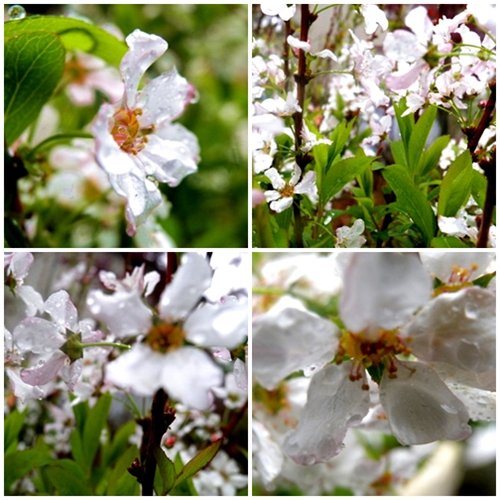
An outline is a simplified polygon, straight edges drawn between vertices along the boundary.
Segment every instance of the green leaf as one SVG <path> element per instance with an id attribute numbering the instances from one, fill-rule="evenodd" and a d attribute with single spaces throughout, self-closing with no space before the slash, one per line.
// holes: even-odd
<path id="1" fill-rule="evenodd" d="M 124 490 L 138 488 L 138 482 L 127 470 L 139 453 L 137 446 L 131 446 L 120 455 L 112 471 L 108 476 L 107 496 L 111 496 L 127 494 Z M 128 481 L 124 481 L 124 477 L 128 479 Z"/>
<path id="2" fill-rule="evenodd" d="M 455 237 L 449 236 L 444 237 L 436 237 L 431 240 L 431 248 L 468 248 L 468 245 L 467 245 L 459 239 Z"/>
<path id="3" fill-rule="evenodd" d="M 408 155 L 409 144 L 413 129 L 414 125 L 414 119 L 412 114 L 407 115 L 403 117 L 403 113 L 407 110 L 406 98 L 402 98 L 398 103 L 394 103 L 393 106 L 395 112 L 398 125 L 401 137 L 405 150 Z"/>
<path id="4" fill-rule="evenodd" d="M 106 465 L 114 463 L 130 445 L 129 443 L 129 439 L 134 433 L 137 427 L 137 423 L 134 421 L 130 421 L 120 427 L 114 436 L 111 443 L 104 447 L 103 454 L 103 463 Z"/>
<path id="5" fill-rule="evenodd" d="M 418 165 L 416 173 L 418 175 L 425 175 L 437 166 L 443 150 L 448 144 L 450 140 L 450 135 L 445 135 L 439 137 L 430 145 L 422 156 Z"/>
<path id="6" fill-rule="evenodd" d="M 9 414 L 6 417 L 4 424 L 4 451 L 7 451 L 12 445 L 16 446 L 19 434 L 24 424 L 26 416 L 26 412 L 19 412 L 18 410 L 14 410 Z"/>
<path id="7" fill-rule="evenodd" d="M 407 167 L 407 162 L 404 144 L 403 145 L 402 139 L 398 141 L 394 141 L 390 143 L 391 152 L 394 160 L 394 163 L 403 165 Z"/>
<path id="8" fill-rule="evenodd" d="M 65 50 L 58 37 L 53 34 L 42 32 L 22 33 L 5 41 L 4 105 L 5 109 L 4 122 L 6 143 L 10 146 L 28 126 L 35 120 L 42 108 L 54 91 L 62 76 L 64 68 Z"/>
<path id="9" fill-rule="evenodd" d="M 70 436 L 71 452 L 74 459 L 80 466 L 85 467 L 87 463 L 83 445 L 81 435 L 78 429 L 76 427 L 72 431 Z"/>
<path id="10" fill-rule="evenodd" d="M 154 454 L 157 461 L 157 470 L 155 476 L 155 483 L 158 483 L 158 489 L 156 489 L 157 495 L 164 496 L 173 488 L 176 481 L 175 467 L 172 461 L 169 459 L 161 448 L 154 449 Z"/>
<path id="11" fill-rule="evenodd" d="M 400 210 L 410 217 L 419 229 L 424 237 L 425 242 L 429 243 L 435 232 L 435 218 L 430 205 L 425 196 L 414 184 L 405 167 L 400 165 L 391 165 L 382 172 L 384 177 L 395 194 L 397 199 L 397 205 Z"/>
<path id="12" fill-rule="evenodd" d="M 473 169 L 472 174 L 471 190 L 471 194 L 479 207 L 484 207 L 486 196 L 487 182 L 486 178 L 482 173 L 478 171 Z"/>
<path id="13" fill-rule="evenodd" d="M 48 478 L 55 488 L 58 495 L 92 495 L 92 491 L 88 484 L 88 480 L 81 468 L 76 462 L 68 459 L 61 459 L 46 467 L 45 472 Z"/>
<path id="14" fill-rule="evenodd" d="M 9 494 L 12 484 L 17 480 L 23 477 L 35 468 L 48 464 L 54 460 L 48 450 L 30 449 L 25 450 L 18 450 L 8 453 L 4 457 L 5 462 L 4 469 L 4 488 L 5 494 Z"/>
<path id="15" fill-rule="evenodd" d="M 283 211 L 284 212 L 276 213 L 275 215 L 275 219 L 278 225 L 281 229 L 288 230 L 289 227 L 291 223 L 293 211 L 291 205 L 290 207 Z"/>
<path id="16" fill-rule="evenodd" d="M 100 445 L 100 439 L 101 433 L 105 425 L 111 404 L 112 399 L 110 393 L 105 393 L 100 398 L 95 405 L 89 412 L 84 426 L 83 437 L 83 444 L 87 468 L 90 469 L 94 460 L 95 456 Z"/>
<path id="17" fill-rule="evenodd" d="M 373 157 L 357 156 L 341 160 L 333 164 L 324 178 L 321 196 L 322 202 L 326 202 L 336 194 L 347 184 L 363 173 L 365 169 L 367 169 L 374 159 Z"/>
<path id="18" fill-rule="evenodd" d="M 192 459 L 184 466 L 181 472 L 178 476 L 175 482 L 176 485 L 180 484 L 183 481 L 191 477 L 207 465 L 215 456 L 219 450 L 222 444 L 222 440 L 218 440 L 202 450 Z"/>
<path id="19" fill-rule="evenodd" d="M 29 33 L 41 31 L 58 35 L 62 43 L 67 50 L 78 50 L 92 54 L 102 59 L 111 65 L 118 66 L 127 50 L 127 45 L 105 30 L 83 20 L 74 18 L 55 16 L 31 16 L 21 20 L 9 21 L 4 24 L 4 35 L 6 39 L 19 34 L 29 32 Z"/>
<path id="20" fill-rule="evenodd" d="M 328 171 L 335 158 L 340 155 L 345 148 L 350 136 L 355 119 L 349 122 L 343 121 L 338 125 L 335 128 L 333 132 L 330 137 L 332 143 L 328 149 L 328 163 L 327 161 L 326 171 Z"/>
<path id="21" fill-rule="evenodd" d="M 408 147 L 408 166 L 411 172 L 414 176 L 417 172 L 417 167 L 421 161 L 427 139 L 435 120 L 437 112 L 437 108 L 433 106 L 429 106 L 421 116 L 412 130 Z"/>
<path id="22" fill-rule="evenodd" d="M 487 288 L 491 280 L 496 277 L 496 272 L 492 272 L 481 276 L 472 281 L 475 286 L 478 286 L 483 288 Z"/>
<path id="23" fill-rule="evenodd" d="M 438 214 L 449 217 L 453 217 L 462 206 L 468 199 L 471 191 L 472 175 L 472 161 L 470 153 L 467 149 L 466 151 L 456 158 L 449 167 L 442 181 L 438 203 Z"/>

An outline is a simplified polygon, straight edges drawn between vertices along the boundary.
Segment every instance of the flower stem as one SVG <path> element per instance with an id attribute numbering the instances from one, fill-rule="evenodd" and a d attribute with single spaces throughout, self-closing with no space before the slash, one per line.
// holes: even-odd
<path id="1" fill-rule="evenodd" d="M 66 143 L 71 140 L 76 138 L 80 138 L 91 139 L 94 137 L 91 133 L 81 132 L 68 132 L 61 134 L 57 134 L 46 139 L 41 142 L 30 150 L 26 155 L 26 159 L 32 161 L 36 159 L 36 155 L 41 151 L 50 147 L 54 145 Z"/>
<path id="2" fill-rule="evenodd" d="M 95 342 L 91 343 L 81 343 L 81 347 L 83 348 L 94 347 L 114 347 L 120 349 L 127 350 L 131 349 L 131 346 L 125 344 L 110 342 Z"/>

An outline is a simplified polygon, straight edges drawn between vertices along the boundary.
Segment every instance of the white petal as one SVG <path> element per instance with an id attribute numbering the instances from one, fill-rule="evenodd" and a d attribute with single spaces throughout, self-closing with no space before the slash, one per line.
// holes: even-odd
<path id="1" fill-rule="evenodd" d="M 252 344 L 253 360 L 252 366 L 254 375 L 259 384 L 271 390 L 283 379 L 290 374 L 298 370 L 308 369 L 310 371 L 321 368 L 328 362 L 332 360 L 338 344 L 337 329 L 333 323 L 308 312 L 295 309 L 286 309 L 277 315 L 270 313 L 256 318 L 253 324 L 253 340 Z"/>
<path id="2" fill-rule="evenodd" d="M 156 286 L 159 282 L 161 277 L 159 273 L 155 271 L 152 271 L 147 273 L 144 277 L 144 294 L 146 297 L 150 295 L 154 290 Z"/>
<path id="3" fill-rule="evenodd" d="M 311 47 L 310 43 L 306 41 L 302 41 L 299 39 L 291 35 L 290 34 L 287 38 L 287 42 L 290 46 L 291 47 L 296 49 L 300 49 L 306 52 L 310 52 L 311 48 Z"/>
<path id="4" fill-rule="evenodd" d="M 461 270 L 470 271 L 469 279 L 474 280 L 485 272 L 496 255 L 492 252 L 431 252 L 422 252 L 421 257 L 423 265 L 430 274 L 438 278 L 444 283 L 448 283 L 453 276 L 453 271 Z"/>
<path id="5" fill-rule="evenodd" d="M 393 433 L 402 444 L 406 445 L 427 443 L 439 440 L 459 440 L 467 438 L 470 434 L 471 430 L 467 423 L 469 419 L 469 415 L 465 406 L 450 390 L 433 369 L 423 363 L 413 362 L 399 362 L 396 378 L 391 379 L 385 373 L 382 378 L 380 386 L 380 399 L 388 418 Z"/>
<path id="6" fill-rule="evenodd" d="M 297 194 L 303 194 L 307 195 L 311 202 L 311 203 L 316 204 L 318 201 L 318 190 L 316 184 L 316 174 L 312 171 L 308 171 L 304 176 L 300 182 L 295 186 L 294 191 Z"/>
<path id="7" fill-rule="evenodd" d="M 105 294 L 99 290 L 93 290 L 88 294 L 87 303 L 90 311 L 95 318 L 103 322 L 110 332 L 110 333 L 119 338 L 135 335 L 144 334 L 148 331 L 151 325 L 152 314 L 150 310 L 143 302 L 138 292 L 134 291 L 130 292 L 120 291 L 111 295 Z"/>
<path id="8" fill-rule="evenodd" d="M 33 316 L 39 311 L 43 311 L 43 307 L 44 303 L 43 299 L 40 293 L 35 290 L 30 286 L 25 286 L 23 285 L 16 288 L 16 293 L 23 301 L 26 305 L 26 316 Z"/>
<path id="9" fill-rule="evenodd" d="M 377 30 L 377 26 L 380 26 L 383 31 L 387 30 L 388 26 L 388 21 L 384 11 L 375 5 L 365 4 L 361 6 L 361 14 L 363 15 L 365 22 L 365 34 L 372 35 Z"/>
<path id="10" fill-rule="evenodd" d="M 28 252 L 17 252 L 5 257 L 5 265 L 8 265 L 8 270 L 19 284 L 22 284 L 23 280 L 27 275 L 32 264 L 34 260 L 34 258 L 32 254 Z"/>
<path id="11" fill-rule="evenodd" d="M 182 258 L 182 262 L 175 274 L 172 281 L 165 289 L 160 300 L 159 309 L 161 317 L 166 320 L 179 320 L 184 319 L 199 302 L 204 292 L 210 285 L 212 275 L 212 271 L 208 262 L 203 256 L 195 253 L 185 253 Z"/>
<path id="12" fill-rule="evenodd" d="M 188 318 L 185 324 L 186 339 L 195 344 L 202 347 L 226 347 L 229 349 L 233 349 L 243 342 L 247 335 L 247 328 L 248 308 L 247 304 L 229 302 L 222 304 L 204 304 L 193 312 Z"/>
<path id="13" fill-rule="evenodd" d="M 366 381 L 366 377 L 354 382 L 349 379 L 351 363 L 344 363 L 340 366 L 328 365 L 313 376 L 308 392 L 307 403 L 302 413 L 298 427 L 291 433 L 287 435 L 283 447 L 286 453 L 296 462 L 303 465 L 309 465 L 327 461 L 336 455 L 341 451 L 344 438 L 348 428 L 359 424 L 368 411 L 369 407 L 369 392 L 361 388 Z"/>
<path id="14" fill-rule="evenodd" d="M 134 213 L 129 205 L 127 205 L 126 214 L 126 218 L 128 223 L 127 228 L 127 235 L 132 236 L 136 235 L 137 226 L 143 224 L 149 216 L 163 201 L 162 196 L 156 184 L 148 179 L 146 179 L 144 185 L 146 190 L 145 195 L 145 205 L 141 213 Z"/>
<path id="15" fill-rule="evenodd" d="M 212 402 L 212 396 L 210 393 L 210 389 L 221 385 L 224 377 L 222 369 L 217 366 L 206 353 L 198 349 L 190 347 L 184 347 L 177 350 L 170 352 L 165 355 L 161 377 L 161 384 L 171 397 L 190 407 L 201 410 L 208 409 Z"/>
<path id="16" fill-rule="evenodd" d="M 36 386 L 44 385 L 54 379 L 65 364 L 69 362 L 69 358 L 65 354 L 60 351 L 56 351 L 51 357 L 40 365 L 30 368 L 21 370 L 20 374 L 22 381 L 29 385 Z"/>
<path id="17" fill-rule="evenodd" d="M 165 355 L 152 351 L 147 345 L 141 344 L 135 344 L 131 350 L 120 355 L 118 358 L 107 365 L 105 379 L 107 382 L 124 389 L 130 390 L 136 394 L 142 396 L 152 396 L 162 385 L 161 378 L 161 374 L 165 361 Z"/>
<path id="18" fill-rule="evenodd" d="M 271 434 L 263 424 L 252 418 L 252 431 L 253 435 L 252 446 L 252 451 L 254 464 L 264 485 L 270 485 L 273 480 L 277 477 L 280 472 L 283 465 L 284 457 L 279 445 L 273 440 Z"/>
<path id="19" fill-rule="evenodd" d="M 52 294 L 46 301 L 44 306 L 45 310 L 62 329 L 68 329 L 75 333 L 77 326 L 77 319 L 78 315 L 76 307 L 72 302 L 68 293 L 64 290 Z"/>
<path id="20" fill-rule="evenodd" d="M 127 103 L 128 107 L 133 109 L 136 103 L 135 100 L 138 86 L 141 79 L 147 69 L 167 50 L 168 46 L 167 42 L 161 38 L 152 34 L 147 34 L 137 29 L 125 38 L 129 49 L 123 58 L 120 65 L 120 69 L 125 85 L 125 93 L 127 97 Z"/>
<path id="21" fill-rule="evenodd" d="M 49 321 L 39 318 L 31 317 L 25 319 L 14 329 L 12 333 L 15 343 L 21 351 L 30 352 L 37 354 L 47 354 L 52 352 L 62 346 L 66 339 L 58 330 L 55 324 Z"/>
<path id="22" fill-rule="evenodd" d="M 62 368 L 60 374 L 62 378 L 68 387 L 70 391 L 74 391 L 75 386 L 79 379 L 82 373 L 83 369 L 83 359 L 79 359 L 69 364 L 65 364 Z"/>
<path id="23" fill-rule="evenodd" d="M 393 329 L 404 324 L 418 307 L 425 303 L 430 298 L 432 289 L 431 280 L 418 259 L 417 254 L 371 253 L 353 254 L 345 273 L 344 288 L 340 302 L 340 314 L 347 328 L 353 332 L 361 332 L 368 329 L 367 335 L 380 329 Z"/>
<path id="24" fill-rule="evenodd" d="M 275 190 L 279 190 L 283 189 L 286 185 L 286 183 L 281 175 L 276 169 L 277 168 L 272 167 L 265 172 L 265 176 L 271 181 L 272 185 Z"/>
<path id="25" fill-rule="evenodd" d="M 284 211 L 290 207 L 292 205 L 293 201 L 293 197 L 284 197 L 282 198 L 281 198 L 271 202 L 270 205 L 271 210 L 276 211 L 274 212 L 280 213 Z"/>
<path id="26" fill-rule="evenodd" d="M 446 363 L 453 364 L 456 368 L 479 375 L 491 372 L 494 379 L 496 361 L 495 346 L 495 295 L 489 290 L 476 287 L 469 287 L 455 293 L 444 293 L 429 302 L 405 328 L 402 332 L 411 339 L 410 347 L 415 355 L 425 361 Z"/>
<path id="27" fill-rule="evenodd" d="M 141 92 L 138 99 L 138 106 L 144 111 L 139 120 L 142 126 L 147 126 L 153 124 L 158 124 L 165 121 L 171 122 L 182 113 L 186 105 L 190 102 L 193 91 L 186 79 L 179 75 L 175 69 L 164 73 L 150 81 Z"/>
<path id="28" fill-rule="evenodd" d="M 496 392 L 479 389 L 456 383 L 448 383 L 447 384 L 450 389 L 465 405 L 468 411 L 470 419 L 478 421 L 496 421 Z"/>

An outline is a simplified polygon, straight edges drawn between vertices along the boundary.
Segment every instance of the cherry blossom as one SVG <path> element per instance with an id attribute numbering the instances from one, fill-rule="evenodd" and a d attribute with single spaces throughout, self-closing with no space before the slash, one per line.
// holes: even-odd
<path id="1" fill-rule="evenodd" d="M 196 171 L 199 158 L 199 148 L 197 138 L 181 125 L 173 122 L 183 111 L 187 104 L 193 101 L 195 93 L 192 86 L 173 69 L 156 77 L 139 90 L 139 84 L 145 72 L 168 48 L 167 42 L 155 35 L 150 35 L 136 29 L 126 40 L 129 50 L 121 62 L 120 69 L 125 88 L 123 99 L 117 104 L 103 104 L 94 122 L 93 131 L 96 137 L 96 158 L 101 167 L 106 171 L 113 189 L 127 200 L 126 216 L 128 223 L 127 233 L 135 235 L 136 229 L 161 202 L 162 198 L 157 183 L 163 182 L 176 187 L 184 177 Z"/>

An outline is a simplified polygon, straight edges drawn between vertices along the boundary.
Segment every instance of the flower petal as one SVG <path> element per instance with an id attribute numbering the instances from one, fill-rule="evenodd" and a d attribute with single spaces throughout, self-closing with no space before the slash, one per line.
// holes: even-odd
<path id="1" fill-rule="evenodd" d="M 55 324 L 47 320 L 35 317 L 30 317 L 25 319 L 14 329 L 12 333 L 15 343 L 22 352 L 31 352 L 35 354 L 49 354 L 63 345 L 66 339 L 58 330 Z"/>
<path id="2" fill-rule="evenodd" d="M 4 263 L 5 266 L 8 266 L 8 272 L 10 272 L 18 284 L 22 284 L 25 278 L 28 274 L 30 268 L 34 260 L 34 258 L 32 254 L 28 252 L 18 252 L 5 256 Z"/>
<path id="3" fill-rule="evenodd" d="M 333 323 L 311 313 L 295 309 L 288 308 L 277 314 L 269 313 L 257 318 L 253 324 L 253 373 L 259 384 L 271 391 L 283 378 L 297 370 L 306 369 L 312 371 L 321 368 L 328 362 L 332 360 L 338 344 L 337 329 Z"/>
<path id="4" fill-rule="evenodd" d="M 470 272 L 469 280 L 474 280 L 485 272 L 496 255 L 492 252 L 441 252 L 431 251 L 421 253 L 422 264 L 432 276 L 436 277 L 444 283 L 448 283 L 453 277 L 453 271 L 464 270 Z"/>
<path id="5" fill-rule="evenodd" d="M 467 438 L 472 431 L 468 425 L 469 415 L 465 406 L 450 390 L 431 367 L 419 362 L 398 362 L 398 369 L 395 378 L 389 378 L 386 373 L 382 378 L 380 386 L 380 399 L 388 418 L 393 433 L 402 444 L 406 445 L 427 443 L 439 440 L 459 440 Z"/>
<path id="6" fill-rule="evenodd" d="M 53 319 L 58 326 L 62 329 L 68 329 L 74 332 L 76 331 L 78 315 L 76 308 L 68 294 L 65 290 L 61 290 L 52 294 L 45 302 L 44 306 L 45 310 Z"/>
<path id="7" fill-rule="evenodd" d="M 122 60 L 120 66 L 120 70 L 125 86 L 125 93 L 128 107 L 132 109 L 135 108 L 137 90 L 139 83 L 145 72 L 168 48 L 168 43 L 160 37 L 152 34 L 147 34 L 137 29 L 125 38 L 129 49 Z"/>
<path id="8" fill-rule="evenodd" d="M 204 292 L 210 285 L 212 275 L 212 271 L 208 262 L 203 256 L 195 253 L 188 253 L 183 255 L 181 265 L 176 272 L 171 283 L 165 289 L 161 297 L 159 307 L 160 315 L 163 319 L 170 320 L 180 320 L 185 318 L 197 304 L 201 298 Z"/>
<path id="9" fill-rule="evenodd" d="M 140 116 L 139 121 L 143 127 L 153 124 L 157 125 L 164 121 L 171 122 L 181 114 L 188 103 L 192 100 L 193 90 L 191 86 L 184 77 L 180 76 L 174 68 L 173 70 L 164 73 L 149 82 L 140 93 L 137 105 L 143 110 L 143 114 Z"/>
<path id="10" fill-rule="evenodd" d="M 270 180 L 272 185 L 274 189 L 279 191 L 279 190 L 283 189 L 286 185 L 286 183 L 281 175 L 277 170 L 276 168 L 272 167 L 273 168 L 269 168 L 265 173 L 265 176 Z"/>
<path id="11" fill-rule="evenodd" d="M 201 410 L 208 409 L 212 402 L 212 397 L 209 390 L 214 387 L 220 386 L 223 382 L 224 377 L 222 369 L 216 365 L 206 353 L 198 349 L 191 347 L 184 347 L 177 350 L 167 353 L 164 357 L 163 367 L 161 375 L 161 381 L 162 385 L 171 397 L 190 407 Z"/>
<path id="12" fill-rule="evenodd" d="M 252 433 L 253 437 L 252 444 L 252 451 L 254 463 L 260 478 L 265 486 L 269 486 L 278 475 L 282 468 L 284 460 L 283 454 L 280 447 L 272 438 L 271 434 L 263 424 L 252 418 Z"/>
<path id="13" fill-rule="evenodd" d="M 410 347 L 417 357 L 428 362 L 436 362 L 452 364 L 459 369 L 480 376 L 490 372 L 494 380 L 496 363 L 495 314 L 496 316 L 495 296 L 491 291 L 477 287 L 469 287 L 454 293 L 444 293 L 429 302 L 403 330 L 404 335 L 411 339 Z"/>
<path id="14" fill-rule="evenodd" d="M 480 421 L 496 421 L 496 392 L 474 388 L 464 385 L 456 383 L 447 383 L 448 386 L 453 393 L 463 402 L 467 409 L 471 420 Z"/>
<path id="15" fill-rule="evenodd" d="M 271 210 L 276 211 L 274 212 L 280 213 L 284 211 L 290 207 L 292 205 L 293 201 L 293 197 L 284 197 L 271 202 L 270 205 Z"/>
<path id="16" fill-rule="evenodd" d="M 340 366 L 334 365 L 328 365 L 313 376 L 308 392 L 307 403 L 303 410 L 298 427 L 291 433 L 286 436 L 283 447 L 286 453 L 296 462 L 303 465 L 309 465 L 327 461 L 339 453 L 348 427 L 358 425 L 369 410 L 369 396 L 368 391 L 362 389 L 362 385 L 366 383 L 366 377 L 357 381 L 352 381 L 348 378 L 352 367 L 351 363 L 345 363 Z"/>
<path id="17" fill-rule="evenodd" d="M 202 347 L 225 347 L 232 349 L 242 343 L 247 335 L 247 329 L 248 307 L 246 303 L 241 303 L 229 301 L 222 304 L 205 304 L 194 311 L 188 318 L 185 324 L 186 339 L 195 344 Z"/>
<path id="18" fill-rule="evenodd" d="M 353 254 L 345 273 L 344 288 L 340 302 L 340 314 L 347 328 L 353 332 L 361 332 L 368 329 L 367 335 L 380 329 L 393 329 L 404 324 L 416 309 L 430 299 L 432 288 L 431 280 L 418 259 L 416 254 L 373 253 Z"/>
<path id="19" fill-rule="evenodd" d="M 64 365 L 69 362 L 69 357 L 60 351 L 56 351 L 51 357 L 40 365 L 30 368 L 21 370 L 20 376 L 23 382 L 29 385 L 36 386 L 41 386 L 46 384 L 55 378 Z"/>
<path id="20" fill-rule="evenodd" d="M 311 202 L 311 203 L 316 204 L 318 201 L 318 191 L 316 183 L 316 174 L 312 171 L 308 171 L 304 176 L 300 182 L 295 186 L 294 191 L 297 194 L 303 194 L 307 195 Z"/>
<path id="21" fill-rule="evenodd" d="M 43 307 L 44 303 L 43 299 L 40 293 L 36 291 L 33 287 L 29 286 L 22 285 L 17 287 L 16 293 L 23 301 L 26 305 L 26 316 L 33 316 L 39 311 L 43 311 Z"/>

